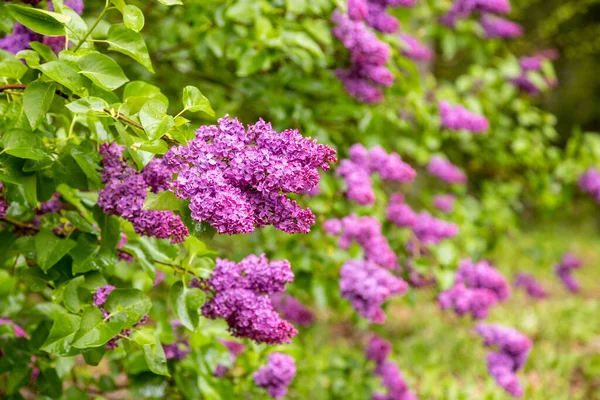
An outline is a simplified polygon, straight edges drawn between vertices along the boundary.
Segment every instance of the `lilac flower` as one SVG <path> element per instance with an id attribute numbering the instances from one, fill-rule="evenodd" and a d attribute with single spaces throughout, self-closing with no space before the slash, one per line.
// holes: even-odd
<path id="1" fill-rule="evenodd" d="M 111 285 L 105 285 L 103 286 L 98 288 L 93 296 L 94 302 L 94 306 L 99 307 L 101 307 L 106 301 L 108 297 L 113 290 L 115 290 L 115 287 Z"/>
<path id="2" fill-rule="evenodd" d="M 449 12 L 440 19 L 442 23 L 450 27 L 454 27 L 457 21 L 463 19 L 467 18 L 474 12 L 501 14 L 507 14 L 510 12 L 511 8 L 510 4 L 508 0 L 455 0 Z"/>
<path id="3" fill-rule="evenodd" d="M 352 305 L 360 315 L 366 318 L 373 323 L 383 323 L 386 318 L 385 314 L 381 308 L 382 304 L 391 296 L 404 294 L 407 289 L 407 284 L 401 279 L 393 275 L 373 262 L 357 260 L 350 260 L 343 265 L 340 274 L 340 287 L 343 297 L 350 301 Z"/>
<path id="4" fill-rule="evenodd" d="M 515 279 L 514 285 L 518 288 L 524 288 L 527 294 L 531 297 L 539 299 L 547 297 L 547 293 L 536 279 L 532 275 L 524 273 L 518 273 Z"/>
<path id="5" fill-rule="evenodd" d="M 409 205 L 404 202 L 404 196 L 400 193 L 394 193 L 390 198 L 387 210 L 387 218 L 393 223 L 398 226 L 403 227 L 413 227 L 417 221 L 417 215 L 412 209 Z"/>
<path id="6" fill-rule="evenodd" d="M 180 217 L 169 211 L 142 210 L 148 187 L 154 183 L 151 179 L 148 183 L 144 178 L 144 174 L 140 173 L 121 158 L 123 147 L 118 146 L 114 143 L 110 144 L 105 143 L 100 146 L 100 153 L 103 157 L 102 163 L 103 169 L 101 174 L 105 187 L 99 193 L 98 205 L 106 213 L 110 215 L 118 215 L 132 223 L 136 232 L 141 235 L 152 236 L 159 238 L 170 238 L 172 243 L 182 242 L 189 233 L 187 228 L 183 223 Z"/>
<path id="7" fill-rule="evenodd" d="M 434 155 L 429 162 L 427 169 L 428 173 L 436 177 L 446 183 L 451 184 L 464 184 L 467 182 L 467 178 L 465 174 L 458 167 L 454 165 L 449 161 L 439 156 Z"/>
<path id="8" fill-rule="evenodd" d="M 342 224 L 340 220 L 338 219 L 329 219 L 324 222 L 323 227 L 324 230 L 327 234 L 332 235 L 336 235 L 340 233 L 342 229 Z"/>
<path id="9" fill-rule="evenodd" d="M 309 326 L 313 323 L 314 317 L 313 313 L 303 304 L 299 300 L 292 296 L 283 294 L 274 294 L 271 298 L 275 309 L 281 314 L 283 318 L 295 324 L 306 327 Z"/>
<path id="10" fill-rule="evenodd" d="M 519 61 L 521 69 L 521 74 L 517 77 L 511 80 L 513 84 L 522 90 L 532 95 L 536 95 L 541 93 L 541 88 L 536 85 L 528 76 L 528 72 L 531 71 L 541 72 L 542 68 L 542 63 L 546 60 L 554 59 L 557 55 L 551 51 L 543 52 L 530 57 L 521 57 Z M 558 83 L 556 79 L 554 78 L 545 77 L 545 83 L 550 87 L 555 87 Z"/>
<path id="11" fill-rule="evenodd" d="M 458 234 L 458 226 L 454 224 L 435 218 L 425 211 L 423 211 L 417 215 L 416 221 L 412 228 L 415 235 L 420 242 L 426 245 L 431 244 L 437 244 L 443 240 L 454 237 Z"/>
<path id="12" fill-rule="evenodd" d="M 367 359 L 374 361 L 378 365 L 382 364 L 386 360 L 390 353 L 392 348 L 390 342 L 374 334 L 370 339 L 366 351 L 366 355 Z"/>
<path id="13" fill-rule="evenodd" d="M 64 207 L 64 203 L 60 199 L 60 193 L 54 193 L 48 201 L 40 203 L 40 205 L 37 210 L 39 214 L 57 213 Z"/>
<path id="14" fill-rule="evenodd" d="M 435 56 L 432 50 L 424 45 L 415 37 L 406 33 L 400 33 L 399 37 L 406 47 L 402 47 L 401 53 L 408 58 L 417 61 L 428 61 L 432 60 Z"/>
<path id="15" fill-rule="evenodd" d="M 263 367 L 254 373 L 253 378 L 256 385 L 265 388 L 272 398 L 281 398 L 285 396 L 290 385 L 296 374 L 296 367 L 294 358 L 286 354 L 275 352 L 269 355 L 268 361 L 267 365 Z"/>
<path id="16" fill-rule="evenodd" d="M 64 2 L 65 6 L 66 6 L 74 10 L 77 14 L 82 15 L 84 8 L 84 1 L 82 0 L 65 0 Z M 54 7 L 52 1 L 48 1 L 48 8 L 50 11 L 54 11 Z"/>
<path id="17" fill-rule="evenodd" d="M 446 101 L 441 101 L 438 105 L 442 127 L 453 131 L 465 130 L 475 134 L 483 133 L 489 129 L 489 121 L 484 116 L 471 112 L 461 105 L 452 106 Z"/>
<path id="18" fill-rule="evenodd" d="M 389 361 L 386 361 L 376 367 L 375 374 L 381 377 L 382 385 L 388 389 L 388 395 L 378 395 L 377 399 L 394 400 L 416 400 L 417 398 L 409 389 L 404 377 L 397 365 Z"/>
<path id="19" fill-rule="evenodd" d="M 380 103 L 383 99 L 383 92 L 365 79 L 361 78 L 352 77 L 347 74 L 346 71 L 336 71 L 336 75 L 342 82 L 346 91 L 353 97 L 363 103 L 369 104 Z"/>
<path id="20" fill-rule="evenodd" d="M 297 130 L 286 130 L 280 133 L 275 132 L 270 123 L 265 123 L 262 119 L 246 128 L 237 120 L 224 117 L 214 126 L 202 126 L 196 132 L 196 138 L 190 141 L 187 147 L 177 146 L 170 149 L 163 159 L 167 167 L 177 175 L 172 185 L 175 193 L 179 198 L 190 199 L 191 216 L 198 221 L 205 221 L 216 228 L 218 232 L 227 234 L 250 233 L 257 227 L 271 225 L 288 233 L 308 233 L 315 217 L 309 209 L 303 209 L 294 201 L 286 197 L 285 193 L 303 193 L 318 185 L 319 179 L 318 169 L 327 170 L 330 162 L 336 162 L 335 151 L 328 146 L 317 144 L 315 140 L 303 137 Z"/>
<path id="21" fill-rule="evenodd" d="M 22 328 L 17 324 L 11 320 L 6 318 L 0 318 L 0 325 L 11 325 L 13 328 L 14 335 L 18 338 L 27 338 L 28 336 L 25 330 Z"/>
<path id="22" fill-rule="evenodd" d="M 396 267 L 397 263 L 397 258 L 382 232 L 381 224 L 374 217 L 359 217 L 352 214 L 341 219 L 341 235 L 338 243 L 341 248 L 347 248 L 355 241 L 362 247 L 366 259 L 376 263 L 385 268 L 391 269 Z"/>
<path id="23" fill-rule="evenodd" d="M 354 21 L 364 20 L 368 14 L 368 9 L 367 0 L 347 0 L 348 13 L 349 17 Z"/>
<path id="24" fill-rule="evenodd" d="M 522 36 L 523 32 L 522 27 L 518 24 L 508 20 L 488 14 L 484 14 L 481 18 L 480 23 L 484 30 L 486 38 L 513 38 Z"/>
<path id="25" fill-rule="evenodd" d="M 366 205 L 373 204 L 375 200 L 375 195 L 373 189 L 369 171 L 367 169 L 359 167 L 358 165 L 349 160 L 342 160 L 336 172 L 337 175 L 343 178 L 346 185 L 346 196 L 351 200 L 359 204 Z"/>
<path id="26" fill-rule="evenodd" d="M 237 342 L 223 339 L 218 339 L 219 342 L 225 346 L 226 346 L 230 353 L 230 360 L 232 364 L 236 361 L 238 355 L 245 351 L 246 346 L 242 343 Z M 227 366 L 220 364 L 218 364 L 213 374 L 216 377 L 221 377 L 225 375 L 229 370 Z"/>
<path id="27" fill-rule="evenodd" d="M 181 322 L 177 320 L 173 320 L 171 323 L 173 334 L 176 339 L 173 343 L 167 344 L 162 344 L 165 354 L 165 358 L 169 360 L 174 359 L 180 361 L 184 359 L 190 352 L 191 350 L 188 339 L 183 336 L 180 331 L 182 326 Z"/>
<path id="28" fill-rule="evenodd" d="M 0 181 L 0 218 L 4 218 L 7 212 L 10 205 L 4 198 L 2 194 L 4 187 L 4 183 Z"/>
<path id="29" fill-rule="evenodd" d="M 0 38 L 0 49 L 2 49 L 15 54 L 22 50 L 28 49 L 30 48 L 29 43 L 35 41 L 42 42 L 42 35 L 39 34 L 32 31 L 23 25 L 19 23 L 15 23 L 14 25 L 12 34 L 7 35 L 3 38 Z"/>
<path id="30" fill-rule="evenodd" d="M 155 280 L 153 286 L 153 287 L 157 287 L 158 286 L 163 282 L 166 277 L 166 273 L 160 270 L 157 270 L 155 276 Z"/>
<path id="31" fill-rule="evenodd" d="M 562 282 L 567 289 L 572 293 L 576 293 L 580 291 L 580 286 L 576 279 L 574 278 L 572 274 L 575 269 L 581 268 L 582 264 L 581 260 L 580 260 L 571 253 L 566 253 L 563 257 L 561 261 L 555 268 L 555 272 Z"/>
<path id="32" fill-rule="evenodd" d="M 532 343 L 530 339 L 515 329 L 493 324 L 478 324 L 475 331 L 483 338 L 485 346 L 492 347 L 496 347 L 498 351 L 490 352 L 486 358 L 489 372 L 499 385 L 508 393 L 514 397 L 521 397 L 523 394 L 523 390 L 515 373 L 523 367 L 527 359 L 532 346 Z"/>
<path id="33" fill-rule="evenodd" d="M 434 206 L 439 210 L 447 214 L 453 211 L 456 198 L 454 195 L 449 194 L 447 195 L 438 195 L 434 197 L 433 202 Z"/>
<path id="34" fill-rule="evenodd" d="M 208 288 L 204 291 L 214 291 L 214 296 L 202 306 L 202 314 L 209 319 L 224 318 L 228 324 L 230 333 L 235 337 L 248 338 L 260 343 L 274 344 L 289 343 L 297 333 L 296 329 L 288 322 L 282 319 L 275 310 L 269 295 L 283 292 L 285 285 L 293 280 L 293 275 L 289 262 L 285 261 L 274 261 L 269 263 L 265 256 L 258 257 L 251 255 L 237 264 L 228 260 L 218 259 L 216 266 L 210 278 L 207 282 Z"/>
<path id="35" fill-rule="evenodd" d="M 122 337 L 128 337 L 132 334 L 132 329 L 124 329 L 119 332 L 119 334 L 109 340 L 106 344 L 106 350 L 112 350 L 118 347 L 120 341 Z M 133 328 L 136 328 L 142 325 L 147 323 L 149 319 L 149 315 L 144 315 L 138 322 L 133 325 Z M 104 319 L 106 318 L 105 311 L 103 308 Z"/>
<path id="36" fill-rule="evenodd" d="M 584 174 L 579 178 L 578 183 L 581 190 L 587 193 L 592 196 L 597 203 L 600 203 L 600 171 L 595 168 L 591 167 L 586 170 Z"/>
<path id="37" fill-rule="evenodd" d="M 374 29 L 383 33 L 394 33 L 398 31 L 400 25 L 398 20 L 392 16 L 387 13 L 387 7 L 379 2 L 375 1 L 368 1 L 368 14 L 366 17 L 366 23 Z"/>

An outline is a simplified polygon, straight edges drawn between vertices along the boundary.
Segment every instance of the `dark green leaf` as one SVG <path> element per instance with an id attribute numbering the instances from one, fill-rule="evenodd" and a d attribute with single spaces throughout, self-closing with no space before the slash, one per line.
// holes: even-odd
<path id="1" fill-rule="evenodd" d="M 35 236 L 35 248 L 37 256 L 37 261 L 40 268 L 46 272 L 63 257 L 68 254 L 70 250 L 76 246 L 76 242 L 69 239 L 62 239 L 58 237 L 52 232 L 43 230 Z"/>
<path id="2" fill-rule="evenodd" d="M 16 20 L 30 29 L 38 33 L 48 36 L 65 36 L 65 31 L 64 25 L 69 19 L 69 18 L 60 14 L 40 9 L 13 4 L 11 4 L 6 6 Z"/>
<path id="3" fill-rule="evenodd" d="M 76 333 L 79 329 L 81 318 L 77 316 L 67 313 L 62 313 L 54 316 L 54 323 L 47 338 L 40 349 L 54 355 L 65 355 L 69 353 L 70 349 L 70 345 Z"/>
<path id="4" fill-rule="evenodd" d="M 44 118 L 50 107 L 54 98 L 56 87 L 53 83 L 39 81 L 35 81 L 27 85 L 27 87 L 24 92 L 23 104 L 24 110 L 32 128 L 35 129 Z"/>
<path id="5" fill-rule="evenodd" d="M 22 129 L 14 129 L 4 133 L 4 151 L 8 154 L 21 158 L 35 160 L 41 160 L 47 156 L 47 153 L 39 137 L 35 134 L 29 131 Z"/>

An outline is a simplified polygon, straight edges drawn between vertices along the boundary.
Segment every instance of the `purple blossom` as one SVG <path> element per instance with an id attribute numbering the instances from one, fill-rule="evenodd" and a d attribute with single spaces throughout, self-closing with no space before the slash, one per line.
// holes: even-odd
<path id="1" fill-rule="evenodd" d="M 480 23 L 484 30 L 486 38 L 513 38 L 522 36 L 523 32 L 522 27 L 518 24 L 503 18 L 488 14 L 484 14 L 481 18 Z"/>
<path id="2" fill-rule="evenodd" d="M 393 223 L 398 226 L 403 227 L 412 227 L 416 224 L 417 220 L 417 215 L 412 209 L 409 205 L 404 202 L 404 196 L 400 193 L 394 193 L 390 198 L 387 210 L 387 218 Z"/>
<path id="3" fill-rule="evenodd" d="M 408 58 L 417 61 L 428 61 L 432 60 L 435 56 L 432 50 L 423 44 L 415 37 L 406 33 L 400 33 L 399 38 L 404 43 L 404 47 L 401 49 L 401 53 Z"/>
<path id="4" fill-rule="evenodd" d="M 232 364 L 236 361 L 238 355 L 245 351 L 246 346 L 242 343 L 223 339 L 218 339 L 219 342 L 225 346 L 226 346 L 230 353 L 230 360 Z M 216 377 L 221 377 L 225 375 L 229 370 L 227 366 L 220 364 L 218 364 L 213 374 Z"/>
<path id="5" fill-rule="evenodd" d="M 340 274 L 340 287 L 343 297 L 350 301 L 352 305 L 360 315 L 366 318 L 373 323 L 383 323 L 386 318 L 385 314 L 381 308 L 384 302 L 391 296 L 404 294 L 407 289 L 407 284 L 401 279 L 393 275 L 388 271 L 380 267 L 375 263 L 365 260 L 350 260 L 343 265 Z"/>
<path id="6" fill-rule="evenodd" d="M 174 359 L 179 361 L 184 359 L 190 352 L 191 350 L 188 339 L 183 336 L 180 331 L 182 326 L 181 322 L 177 320 L 173 320 L 171 323 L 173 334 L 176 339 L 173 343 L 167 344 L 162 344 L 165 354 L 165 358 L 169 360 Z"/>
<path id="7" fill-rule="evenodd" d="M 275 309 L 283 318 L 295 324 L 306 327 L 310 326 L 314 320 L 314 314 L 303 304 L 293 296 L 284 294 L 274 294 L 271 298 Z"/>
<path id="8" fill-rule="evenodd" d="M 237 264 L 228 260 L 218 259 L 216 266 L 210 278 L 207 282 L 208 289 L 204 291 L 214 291 L 214 296 L 202 306 L 202 314 L 209 319 L 224 318 L 228 324 L 230 333 L 235 337 L 248 338 L 260 343 L 274 344 L 289 343 L 297 333 L 296 329 L 288 322 L 282 319 L 274 308 L 269 295 L 283 292 L 286 283 L 292 282 L 293 276 L 289 262 L 285 260 L 269 262 L 264 255 L 260 257 L 250 255 Z"/>
<path id="9" fill-rule="evenodd" d="M 364 20 L 368 14 L 368 7 L 367 0 L 347 0 L 348 13 L 349 17 L 354 21 Z"/>
<path id="10" fill-rule="evenodd" d="M 573 271 L 580 268 L 584 264 L 576 257 L 570 253 L 566 253 L 559 264 L 555 266 L 555 274 L 559 277 L 563 284 L 570 292 L 575 293 L 580 292 L 580 285 L 573 275 Z"/>
<path id="11" fill-rule="evenodd" d="M 418 398 L 409 389 L 404 377 L 397 365 L 389 361 L 386 361 L 376 367 L 375 372 L 381 379 L 382 385 L 387 388 L 388 392 L 386 396 L 381 394 L 374 396 L 374 399 L 397 400 L 415 400 Z"/>
<path id="12" fill-rule="evenodd" d="M 427 169 L 428 173 L 436 177 L 446 183 L 451 184 L 466 184 L 467 180 L 466 174 L 456 166 L 449 161 L 437 155 L 434 155 L 429 162 Z"/>
<path id="13" fill-rule="evenodd" d="M 74 10 L 77 14 L 82 15 L 84 8 L 84 1 L 82 0 L 64 0 L 64 4 L 68 7 Z M 54 7 L 52 1 L 48 1 L 48 8 L 50 11 L 54 11 Z"/>
<path id="14" fill-rule="evenodd" d="M 388 14 L 386 5 L 380 3 L 376 1 L 368 1 L 368 14 L 366 17 L 366 23 L 374 29 L 383 33 L 394 33 L 398 31 L 400 25 L 398 20 L 394 17 Z"/>
<path id="15" fill-rule="evenodd" d="M 103 286 L 98 288 L 93 296 L 94 302 L 94 306 L 99 307 L 103 305 L 112 291 L 115 290 L 115 287 L 111 285 L 105 285 Z"/>
<path id="16" fill-rule="evenodd" d="M 530 339 L 515 329 L 499 325 L 487 324 L 478 324 L 475 331 L 483 338 L 485 347 L 495 347 L 499 351 L 494 351 L 489 353 L 486 359 L 489 373 L 504 390 L 514 397 L 521 397 L 524 393 L 516 375 L 517 371 L 521 369 L 525 364 L 532 346 L 532 343 Z"/>
<path id="17" fill-rule="evenodd" d="M 269 355 L 267 366 L 266 365 L 254 373 L 253 378 L 256 385 L 265 388 L 272 398 L 281 398 L 285 396 L 290 385 L 296 374 L 296 367 L 294 358 L 289 355 L 282 353 L 274 352 Z"/>
<path id="18" fill-rule="evenodd" d="M 547 297 L 547 293 L 541 285 L 535 278 L 533 275 L 524 273 L 518 273 L 515 278 L 514 285 L 518 288 L 524 288 L 527 294 L 531 297 L 539 299 Z"/>
<path id="19" fill-rule="evenodd" d="M 43 37 L 39 34 L 32 31 L 23 25 L 19 23 L 15 23 L 13 27 L 13 32 L 0 39 L 0 49 L 5 50 L 14 54 L 15 54 L 22 50 L 28 49 L 30 48 L 29 43 L 35 41 L 41 42 Z"/>
<path id="20" fill-rule="evenodd" d="M 17 324 L 11 320 L 6 318 L 0 318 L 0 325 L 11 325 L 13 328 L 14 335 L 18 338 L 27 338 L 28 336 L 25 330 L 22 328 Z"/>
<path id="21" fill-rule="evenodd" d="M 532 95 L 536 95 L 541 93 L 541 88 L 536 85 L 528 76 L 529 71 L 542 72 L 542 65 L 545 60 L 551 60 L 557 57 L 557 54 L 551 50 L 548 51 L 539 53 L 533 56 L 527 57 L 521 57 L 519 61 L 521 69 L 521 74 L 517 77 L 511 80 L 512 83 L 522 90 Z M 555 87 L 558 83 L 555 78 L 545 77 L 544 79 L 546 84 L 550 87 Z"/>
<path id="22" fill-rule="evenodd" d="M 366 358 L 374 362 L 378 365 L 382 364 L 386 360 L 389 355 L 391 351 L 392 347 L 390 342 L 374 334 L 370 339 L 366 351 Z"/>
<path id="23" fill-rule="evenodd" d="M 595 168 L 591 167 L 586 170 L 584 174 L 579 178 L 578 183 L 581 190 L 587 193 L 592 196 L 597 203 L 600 203 L 600 171 Z"/>
<path id="24" fill-rule="evenodd" d="M 170 238 L 172 243 L 182 242 L 189 234 L 187 227 L 183 223 L 181 218 L 168 211 L 142 210 L 148 187 L 156 183 L 152 174 L 146 174 L 150 181 L 146 182 L 144 172 L 140 173 L 121 158 L 123 148 L 114 143 L 106 144 L 100 146 L 100 153 L 103 157 L 102 163 L 103 169 L 101 174 L 105 187 L 99 193 L 98 205 L 106 213 L 110 215 L 118 215 L 132 223 L 136 232 L 141 235 L 152 236 L 159 238 Z"/>
<path id="25" fill-rule="evenodd" d="M 478 262 L 474 262 L 469 259 L 464 259 L 459 264 L 459 268 L 456 275 L 458 282 L 464 282 L 468 287 L 473 288 L 486 289 L 492 292 L 499 301 L 503 301 L 509 298 L 511 293 L 508 283 L 502 274 L 488 262 L 483 260 Z"/>
<path id="26" fill-rule="evenodd" d="M 420 242 L 425 245 L 432 244 L 437 244 L 443 240 L 451 238 L 458 234 L 458 225 L 438 219 L 432 216 L 427 211 L 423 211 L 417 215 L 416 221 L 412 228 L 415 235 Z"/>
<path id="27" fill-rule="evenodd" d="M 340 233 L 342 229 L 342 224 L 340 220 L 338 219 L 329 219 L 324 222 L 323 227 L 324 230 L 327 234 L 332 235 L 336 235 Z"/>
<path id="28" fill-rule="evenodd" d="M 7 212 L 10 205 L 4 198 L 2 194 L 4 187 L 4 183 L 0 181 L 0 218 L 4 218 Z"/>
<path id="29" fill-rule="evenodd" d="M 507 14 L 511 11 L 511 6 L 508 0 L 455 0 L 449 12 L 440 19 L 441 23 L 453 28 L 458 20 L 469 18 L 468 17 L 474 12 L 501 14 Z"/>
<path id="30" fill-rule="evenodd" d="M 449 194 L 445 195 L 438 195 L 433 198 L 433 203 L 436 208 L 441 211 L 448 214 L 453 211 L 456 198 L 454 195 Z"/>
<path id="31" fill-rule="evenodd" d="M 483 133 L 489 129 L 489 121 L 484 116 L 471 112 L 461 105 L 452 106 L 446 101 L 441 101 L 438 105 L 442 127 L 453 131 L 465 130 L 475 134 Z"/>
<path id="32" fill-rule="evenodd" d="M 191 216 L 198 221 L 205 221 L 216 228 L 218 232 L 227 234 L 250 233 L 257 227 L 271 225 L 288 233 L 308 233 L 315 217 L 309 209 L 302 209 L 297 202 L 286 197 L 285 193 L 303 193 L 318 185 L 319 179 L 318 169 L 327 170 L 330 162 L 336 162 L 335 151 L 327 146 L 319 144 L 313 139 L 305 138 L 297 130 L 286 130 L 280 133 L 274 131 L 270 123 L 265 123 L 262 119 L 246 128 L 237 120 L 225 117 L 219 120 L 218 125 L 200 127 L 196 132 L 196 138 L 190 141 L 187 147 L 177 146 L 170 149 L 163 159 L 170 170 L 177 175 L 172 185 L 176 195 L 183 199 L 190 199 Z"/>

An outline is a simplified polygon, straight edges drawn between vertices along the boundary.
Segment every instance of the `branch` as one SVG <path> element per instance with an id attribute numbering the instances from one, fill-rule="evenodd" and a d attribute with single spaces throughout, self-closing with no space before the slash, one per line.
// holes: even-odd
<path id="1" fill-rule="evenodd" d="M 41 230 L 39 228 L 29 223 L 25 222 L 18 221 L 11 218 L 5 216 L 1 218 L 2 220 L 18 227 L 31 230 L 37 231 Z"/>
<path id="2" fill-rule="evenodd" d="M 8 90 L 22 90 L 26 89 L 27 85 L 25 84 L 10 84 L 6 85 L 0 86 L 0 93 L 5 91 Z M 69 96 L 63 92 L 57 89 L 55 93 L 61 97 L 67 100 L 69 100 Z"/>

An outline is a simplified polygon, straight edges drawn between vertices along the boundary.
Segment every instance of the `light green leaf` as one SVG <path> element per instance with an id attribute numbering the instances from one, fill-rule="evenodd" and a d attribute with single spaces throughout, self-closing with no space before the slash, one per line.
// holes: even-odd
<path id="1" fill-rule="evenodd" d="M 40 138 L 32 132 L 22 129 L 13 129 L 4 134 L 3 138 L 4 144 L 4 152 L 5 152 L 16 157 L 35 160 L 43 160 L 47 155 L 47 153 Z"/>
<path id="2" fill-rule="evenodd" d="M 81 318 L 75 315 L 67 313 L 62 313 L 54 316 L 54 323 L 47 338 L 40 348 L 42 350 L 54 355 L 58 355 L 59 356 L 68 354 L 71 348 L 71 343 L 80 326 Z"/>
<path id="3" fill-rule="evenodd" d="M 214 116 L 215 114 L 214 110 L 211 107 L 209 100 L 203 95 L 199 89 L 193 86 L 186 86 L 183 91 L 183 99 L 184 109 L 194 112 L 202 111 L 209 115 Z"/>
<path id="4" fill-rule="evenodd" d="M 143 27 L 145 22 L 143 13 L 139 8 L 133 5 L 126 5 L 122 12 L 123 12 L 123 19 L 124 25 L 128 28 L 133 30 L 137 32 L 141 31 Z"/>
<path id="5" fill-rule="evenodd" d="M 6 6 L 17 21 L 35 32 L 48 36 L 65 36 L 65 31 L 64 24 L 69 21 L 69 17 L 56 13 L 40 9 L 13 4 L 10 4 Z"/>
<path id="6" fill-rule="evenodd" d="M 132 325 L 138 322 L 150 311 L 152 304 L 151 299 L 139 290 L 135 289 L 115 289 L 109 296 L 104 306 L 107 311 L 112 314 L 123 312 L 127 314 L 128 322 L 131 326 Z"/>
<path id="7" fill-rule="evenodd" d="M 195 332 L 199 325 L 200 309 L 204 301 L 205 297 L 204 293 L 198 289 L 185 287 L 181 281 L 178 281 L 171 287 L 170 296 L 171 305 L 175 314 L 185 327 Z"/>
<path id="8" fill-rule="evenodd" d="M 111 0 L 111 1 L 120 12 L 123 13 L 124 9 L 126 5 L 124 1 L 125 0 Z"/>
<path id="9" fill-rule="evenodd" d="M 110 57 L 98 52 L 91 52 L 82 57 L 78 61 L 78 65 L 80 69 L 79 73 L 84 75 L 91 79 L 95 84 L 106 90 L 112 91 L 116 89 L 129 81 L 118 64 Z"/>
<path id="10" fill-rule="evenodd" d="M 37 258 L 37 263 L 45 273 L 73 248 L 76 246 L 76 242 L 69 239 L 62 239 L 58 237 L 52 232 L 43 230 L 35 236 L 35 247 Z"/>
<path id="11" fill-rule="evenodd" d="M 105 109 L 109 107 L 108 103 L 103 99 L 97 97 L 87 96 L 77 100 L 66 105 L 69 110 L 76 114 L 86 114 L 101 113 L 105 113 Z"/>
<path id="12" fill-rule="evenodd" d="M 105 321 L 99 308 L 93 306 L 89 306 L 84 309 L 80 328 L 75 335 L 72 344 L 73 347 L 83 349 L 101 346 L 105 344 L 114 337 L 124 328 L 128 326 L 128 318 L 126 313 L 122 312 L 113 314 L 109 320 Z"/>
<path id="13" fill-rule="evenodd" d="M 170 376 L 167 366 L 167 363 L 163 347 L 159 339 L 156 337 L 154 345 L 143 345 L 144 355 L 146 361 L 150 370 L 155 373 L 161 375 L 166 376 Z"/>
<path id="14" fill-rule="evenodd" d="M 179 210 L 179 200 L 172 191 L 166 191 L 154 194 L 156 193 L 149 192 L 147 195 L 142 210 Z"/>
<path id="15" fill-rule="evenodd" d="M 50 108 L 55 95 L 56 85 L 50 82 L 35 81 L 27 85 L 27 86 L 24 92 L 23 104 L 24 110 L 32 128 L 35 129 L 43 119 Z"/>
<path id="16" fill-rule="evenodd" d="M 37 52 L 45 61 L 49 62 L 53 61 L 57 61 L 58 59 L 57 55 L 54 53 L 50 47 L 38 42 L 31 42 L 30 44 L 31 48 Z"/>
<path id="17" fill-rule="evenodd" d="M 18 80 L 26 73 L 28 68 L 21 62 L 15 59 L 7 60 L 0 62 L 0 76 L 14 79 Z"/>
<path id="18" fill-rule="evenodd" d="M 46 76 L 71 90 L 75 93 L 82 93 L 85 88 L 86 80 L 80 75 L 67 63 L 60 61 L 52 61 L 40 66 L 40 68 Z"/>
<path id="19" fill-rule="evenodd" d="M 144 104 L 140 111 L 139 115 L 140 121 L 150 140 L 154 141 L 160 138 L 169 131 L 168 130 L 174 126 L 174 120 L 172 116 L 166 114 L 167 108 L 165 104 L 158 100 L 150 100 Z"/>
<path id="20" fill-rule="evenodd" d="M 160 3 L 168 6 L 177 5 L 183 5 L 182 1 L 180 0 L 158 0 Z"/>
<path id="21" fill-rule="evenodd" d="M 141 34 L 130 29 L 121 24 L 115 24 L 117 25 L 112 25 L 108 33 L 108 37 L 107 41 L 109 45 L 108 50 L 116 51 L 126 55 L 132 58 L 145 67 L 149 72 L 154 72 L 148 52 L 147 47 Z"/>

